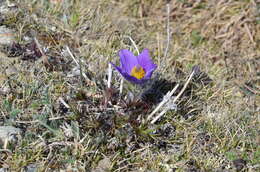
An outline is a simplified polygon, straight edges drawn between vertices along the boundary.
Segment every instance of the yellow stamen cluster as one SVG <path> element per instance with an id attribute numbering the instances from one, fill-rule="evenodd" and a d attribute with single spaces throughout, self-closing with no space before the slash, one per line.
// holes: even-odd
<path id="1" fill-rule="evenodd" d="M 142 79 L 145 75 L 145 73 L 144 69 L 140 66 L 136 66 L 132 68 L 131 72 L 131 76 L 132 76 L 138 79 Z"/>

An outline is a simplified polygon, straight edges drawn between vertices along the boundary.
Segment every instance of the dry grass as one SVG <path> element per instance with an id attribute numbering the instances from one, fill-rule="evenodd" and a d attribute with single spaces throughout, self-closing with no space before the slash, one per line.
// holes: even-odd
<path id="1" fill-rule="evenodd" d="M 2 47 L 0 51 L 5 53 L 6 64 L 1 61 L 0 78 L 0 125 L 11 125 L 23 130 L 22 139 L 15 145 L 10 143 L 6 150 L 1 149 L 0 167 L 15 171 L 23 171 L 34 165 L 40 171 L 164 171 L 258 171 L 260 167 L 260 130 L 259 126 L 260 82 L 259 68 L 260 64 L 260 16 L 258 0 L 233 0 L 207 1 L 175 0 L 169 1 L 169 12 L 164 0 L 151 1 L 134 0 L 101 1 L 65 0 L 61 3 L 53 4 L 44 0 L 35 1 L 23 0 L 16 0 L 8 13 L 0 15 L 0 23 L 16 31 L 17 44 L 10 47 Z M 122 95 L 119 96 L 120 76 L 113 72 L 112 87 L 107 90 L 107 68 L 110 61 L 118 63 L 117 51 L 126 48 L 136 52 L 135 48 L 129 37 L 135 42 L 139 50 L 146 48 L 150 49 L 153 58 L 158 67 L 151 84 L 144 88 L 140 88 L 125 81 Z M 174 95 L 178 94 L 195 65 L 200 66 L 200 70 L 189 84 L 177 102 L 177 111 L 168 111 L 154 124 L 146 121 L 147 117 L 156 107 L 164 95 L 178 84 L 181 84 Z M 7 72 L 10 67 L 15 67 L 18 72 Z M 17 52 L 17 57 L 6 58 L 6 56 Z M 40 47 L 46 56 L 41 56 Z M 34 43 L 35 39 L 39 41 L 39 46 Z M 130 93 L 134 95 L 135 99 L 131 99 Z M 24 50 L 30 50 L 29 54 Z"/>

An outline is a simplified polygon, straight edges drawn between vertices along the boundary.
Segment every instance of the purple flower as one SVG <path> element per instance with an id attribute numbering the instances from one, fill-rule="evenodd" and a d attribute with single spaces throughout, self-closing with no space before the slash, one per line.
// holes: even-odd
<path id="1" fill-rule="evenodd" d="M 121 66 L 120 67 L 116 66 L 112 63 L 111 63 L 118 72 L 127 80 L 133 83 L 138 84 L 143 84 L 143 83 L 151 78 L 153 72 L 157 67 L 157 65 L 153 63 L 153 62 L 150 57 L 148 49 L 144 49 L 136 58 L 133 53 L 126 49 L 123 49 L 119 51 L 119 53 Z"/>

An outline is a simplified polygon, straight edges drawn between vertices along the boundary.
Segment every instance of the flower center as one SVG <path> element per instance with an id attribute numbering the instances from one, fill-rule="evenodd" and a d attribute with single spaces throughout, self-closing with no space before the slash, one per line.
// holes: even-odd
<path id="1" fill-rule="evenodd" d="M 131 71 L 131 76 L 132 76 L 138 79 L 142 79 L 145 75 L 145 71 L 144 70 L 141 66 L 137 65 L 138 66 L 133 67 Z"/>

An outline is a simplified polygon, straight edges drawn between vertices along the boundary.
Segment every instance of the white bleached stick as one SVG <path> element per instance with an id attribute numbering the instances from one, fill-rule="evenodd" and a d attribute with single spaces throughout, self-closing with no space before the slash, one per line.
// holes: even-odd
<path id="1" fill-rule="evenodd" d="M 82 75 L 87 81 L 88 78 L 85 73 L 81 70 L 81 66 L 77 60 L 76 60 L 74 56 L 70 50 L 68 46 L 66 46 L 66 48 L 69 54 L 76 64 L 80 69 L 81 73 L 82 71 Z"/>
<path id="2" fill-rule="evenodd" d="M 160 103 L 148 117 L 147 120 L 150 120 L 157 111 L 165 104 L 169 101 L 172 96 L 179 86 L 179 84 L 178 84 L 171 90 L 173 91 L 170 91 L 165 95 L 163 99 Z"/>
<path id="3" fill-rule="evenodd" d="M 124 79 L 125 78 L 121 77 L 120 87 L 119 90 L 119 94 L 122 95 L 123 89 Z"/>
<path id="4" fill-rule="evenodd" d="M 59 97 L 58 99 L 65 107 L 69 109 L 70 107 L 64 100 L 62 97 Z"/>
<path id="5" fill-rule="evenodd" d="M 79 68 L 80 66 L 78 62 L 75 58 L 71 51 L 70 50 L 68 46 L 66 46 L 66 48 L 71 57 L 77 65 Z"/>
<path id="6" fill-rule="evenodd" d="M 182 89 L 179 93 L 174 99 L 172 103 L 175 103 L 178 99 L 183 93 L 187 87 L 187 86 L 190 82 L 192 78 L 194 75 L 195 71 L 193 70 L 185 84 Z M 153 124 L 162 116 L 168 111 L 163 112 L 165 111 L 162 111 L 159 115 L 154 118 L 151 122 Z"/>
<path id="7" fill-rule="evenodd" d="M 138 48 L 136 44 L 133 39 L 129 36 L 124 36 L 126 37 L 131 41 L 136 50 L 139 56 L 140 53 Z"/>
<path id="8" fill-rule="evenodd" d="M 111 84 L 112 74 L 112 66 L 109 62 L 108 67 L 108 79 L 107 84 L 108 88 L 111 88 Z"/>
<path id="9" fill-rule="evenodd" d="M 169 20 L 170 16 L 170 5 L 168 4 L 166 5 L 167 11 L 167 42 L 164 54 L 164 58 L 166 58 L 168 52 L 170 41 L 170 23 L 169 25 L 170 21 L 170 18 Z"/>

